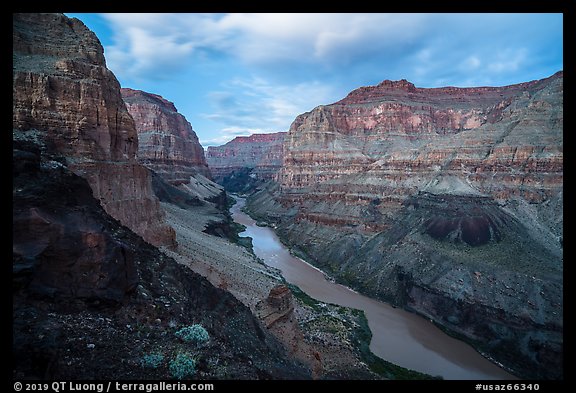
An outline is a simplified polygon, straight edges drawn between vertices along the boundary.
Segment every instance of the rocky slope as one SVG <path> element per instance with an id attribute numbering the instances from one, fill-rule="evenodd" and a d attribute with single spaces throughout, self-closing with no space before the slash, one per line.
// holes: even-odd
<path id="1" fill-rule="evenodd" d="M 350 310 L 304 305 L 296 298 L 280 317 L 270 321 L 270 313 L 256 317 L 251 312 L 270 298 L 270 288 L 283 282 L 278 273 L 262 264 L 250 251 L 224 239 L 238 237 L 235 229 L 228 227 L 227 198 L 222 188 L 197 172 L 185 183 L 169 181 L 161 173 L 150 172 L 134 161 L 136 138 L 130 148 L 116 131 L 136 136 L 123 104 L 113 108 L 118 115 L 118 127 L 74 129 L 75 113 L 90 125 L 90 114 L 82 97 L 101 94 L 102 89 L 116 104 L 119 93 L 117 84 L 72 73 L 45 74 L 61 56 L 81 55 L 94 38 L 81 22 L 58 15 L 14 15 L 15 41 L 27 42 L 27 57 L 15 49 L 13 157 L 13 379 L 73 379 L 178 379 L 173 366 L 181 354 L 194 358 L 194 366 L 178 367 L 194 379 L 252 379 L 381 378 L 364 364 L 365 353 L 360 351 L 370 340 L 363 316 Z M 121 186 L 136 195 L 158 195 L 180 242 L 172 247 L 155 248 L 103 210 Z M 201 346 L 178 338 L 178 330 L 200 323 L 209 333 L 209 340 Z M 143 177 L 129 183 L 124 172 L 127 165 L 140 169 Z M 102 98 L 104 107 L 93 104 L 97 121 L 109 102 Z M 103 67 L 103 56 L 94 72 L 114 77 Z M 101 132 L 108 132 L 114 141 L 110 150 Z M 35 71 L 48 82 L 36 85 Z M 138 208 L 137 201 L 128 200 L 125 207 Z M 78 41 L 78 32 L 90 38 L 87 42 Z M 97 186 L 107 187 L 106 200 Z M 314 325 L 301 328 L 303 318 Z M 283 295 L 290 298 L 291 292 L 284 287 Z M 22 76 L 25 66 L 33 70 Z M 25 92 L 34 92 L 26 102 Z M 47 48 L 48 55 L 37 55 Z M 333 323 L 343 328 L 335 331 Z M 113 185 L 112 181 L 128 182 Z"/>
<path id="2" fill-rule="evenodd" d="M 249 207 L 254 215 L 275 222 L 282 237 L 335 277 L 371 296 L 384 299 L 418 312 L 473 343 L 479 349 L 526 378 L 558 378 L 562 377 L 563 285 L 563 75 L 561 71 L 546 79 L 503 87 L 422 89 L 406 81 L 385 81 L 376 86 L 359 88 L 335 104 L 322 106 L 297 117 L 285 139 L 283 164 L 275 183 L 251 197 Z"/>
<path id="3" fill-rule="evenodd" d="M 96 36 L 79 21 L 56 14 L 14 14 L 13 19 L 13 126 L 15 135 L 41 140 L 44 148 L 65 158 L 66 165 L 74 172 L 87 179 L 95 196 L 107 212 L 151 243 L 157 245 L 174 245 L 174 231 L 166 225 L 158 200 L 153 194 L 149 171 L 137 162 L 135 156 L 138 149 L 138 137 L 133 120 L 128 112 L 120 94 L 120 86 L 114 75 L 106 67 L 102 46 Z"/>
<path id="4" fill-rule="evenodd" d="M 289 379 L 311 378 L 310 369 L 290 359 L 282 344 L 265 329 L 249 309 L 228 292 L 213 286 L 204 278 L 164 254 L 125 226 L 140 230 L 139 215 L 161 218 L 158 200 L 153 197 L 150 172 L 134 160 L 137 143 L 136 129 L 121 99 L 118 83 L 105 66 L 102 49 L 94 35 L 78 20 L 51 14 L 14 14 L 14 80 L 13 183 L 13 376 L 14 380 L 33 379 L 178 379 L 172 364 L 183 354 L 194 358 L 194 364 L 178 368 L 194 379 Z M 210 335 L 205 345 L 194 345 L 179 338 L 176 331 L 194 324 L 201 324 Z M 196 204 L 194 197 L 171 193 L 183 205 Z M 153 230 L 161 230 L 161 220 L 143 222 Z M 143 233 L 149 240 L 154 231 Z"/>
<path id="5" fill-rule="evenodd" d="M 251 311 L 229 293 L 213 286 L 207 280 L 166 256 L 108 215 L 102 208 L 85 179 L 74 174 L 63 163 L 66 158 L 45 152 L 33 141 L 19 139 L 14 142 L 13 165 L 13 379 L 83 379 L 175 379 L 170 365 L 178 353 L 187 353 L 196 359 L 195 371 L 190 375 L 195 379 L 293 379 L 310 378 L 310 372 L 303 366 L 290 360 L 283 346 L 262 327 Z M 210 340 L 204 347 L 198 348 L 179 339 L 175 333 L 182 328 L 199 322 L 209 332 Z M 153 367 L 146 363 L 147 355 L 161 357 L 159 364 Z"/>
<path id="6" fill-rule="evenodd" d="M 283 155 L 282 147 L 286 132 L 281 132 L 265 134 L 256 134 L 246 137 L 237 137 L 224 145 L 216 147 L 212 146 L 208 147 L 206 158 L 215 181 L 234 192 L 242 191 L 248 185 L 265 181 L 272 179 L 281 166 Z"/>
<path id="7" fill-rule="evenodd" d="M 134 120 L 138 134 L 138 161 L 161 176 L 173 185 L 177 185 L 189 182 L 191 176 L 198 174 L 210 178 L 210 173 L 204 155 L 204 151 L 192 127 L 183 115 L 179 114 L 173 103 L 158 95 L 122 87 L 121 91 L 122 97 L 130 114 Z"/>

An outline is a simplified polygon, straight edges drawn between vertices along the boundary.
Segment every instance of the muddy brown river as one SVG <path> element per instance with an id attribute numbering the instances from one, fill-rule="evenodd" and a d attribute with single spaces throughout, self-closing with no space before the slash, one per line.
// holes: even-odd
<path id="1" fill-rule="evenodd" d="M 248 227 L 239 235 L 252 237 L 255 254 L 267 264 L 280 270 L 286 281 L 297 286 L 310 296 L 320 301 L 358 309 L 364 311 L 373 335 L 370 348 L 375 355 L 400 366 L 433 375 L 439 375 L 446 379 L 500 380 L 518 379 L 482 356 L 469 345 L 447 335 L 428 320 L 409 312 L 395 308 L 385 303 L 364 296 L 344 286 L 328 280 L 323 272 L 302 260 L 290 254 L 289 250 L 282 244 L 272 229 L 265 227 L 258 227 L 253 219 L 241 211 L 245 203 L 245 199 L 236 197 L 237 202 L 230 210 L 235 221 Z"/>

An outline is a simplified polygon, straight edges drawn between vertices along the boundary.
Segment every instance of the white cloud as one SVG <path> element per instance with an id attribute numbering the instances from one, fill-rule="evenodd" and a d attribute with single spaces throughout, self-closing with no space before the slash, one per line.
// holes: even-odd
<path id="1" fill-rule="evenodd" d="M 113 39 L 114 43 L 106 48 L 106 57 L 110 68 L 121 76 L 136 78 L 141 77 L 154 78 L 164 78 L 175 70 L 185 69 L 194 54 L 200 49 L 211 45 L 220 39 L 218 32 L 213 28 L 214 20 L 201 14 L 136 14 L 121 13 L 101 15 L 109 22 L 114 33 Z"/>
<path id="2" fill-rule="evenodd" d="M 223 123 L 228 127 L 236 126 L 245 129 L 258 129 L 287 131 L 291 123 L 298 114 L 308 111 L 321 103 L 326 103 L 333 95 L 332 88 L 319 82 L 303 83 L 291 85 L 274 84 L 260 77 L 254 76 L 248 79 L 238 78 L 224 83 L 222 87 L 228 90 L 211 92 L 208 96 L 212 101 L 213 113 L 204 114 L 204 117 Z"/>
<path id="3" fill-rule="evenodd" d="M 555 14 L 259 14 L 236 13 L 232 14 L 103 14 L 113 34 L 105 50 L 108 65 L 123 83 L 150 88 L 162 85 L 167 89 L 179 89 L 181 99 L 177 105 L 190 107 L 187 113 L 193 123 L 201 116 L 205 126 L 199 126 L 200 132 L 209 132 L 217 136 L 200 139 L 226 141 L 233 137 L 232 131 L 285 131 L 297 115 L 318 105 L 331 103 L 345 96 L 347 92 L 362 85 L 375 84 L 385 79 L 407 79 L 420 87 L 498 85 L 514 83 L 548 76 L 562 67 L 562 17 Z"/>
<path id="4" fill-rule="evenodd" d="M 159 68 L 172 68 L 173 65 L 184 60 L 192 52 L 193 46 L 191 42 L 177 42 L 174 36 L 166 35 L 153 35 L 148 31 L 140 27 L 131 27 L 124 30 L 125 40 L 129 42 L 129 46 L 121 45 L 116 45 L 108 48 L 107 55 L 108 61 L 113 64 L 112 68 L 119 71 L 117 72 L 140 75 L 144 73 L 153 72 Z"/>
<path id="5" fill-rule="evenodd" d="M 201 145 L 205 147 L 210 146 L 218 146 L 224 144 L 238 136 L 247 136 L 258 133 L 265 133 L 271 131 L 267 131 L 260 129 L 248 129 L 240 127 L 232 126 L 234 127 L 226 127 L 220 130 L 218 136 L 212 137 L 208 139 L 201 139 L 200 141 Z"/>
<path id="6" fill-rule="evenodd" d="M 509 72 L 513 72 L 518 70 L 522 64 L 526 60 L 527 54 L 527 50 L 524 48 L 517 49 L 506 49 L 501 51 L 497 53 L 494 60 L 488 64 L 488 70 L 495 73 Z"/>
<path id="7" fill-rule="evenodd" d="M 310 79 L 318 78 L 319 72 L 350 72 L 380 65 L 381 80 L 396 75 L 410 79 L 416 77 L 429 80 L 469 80 L 471 76 L 464 73 L 476 72 L 501 74 L 518 70 L 527 65 L 527 60 L 537 58 L 536 50 L 545 50 L 536 38 L 546 35 L 562 34 L 549 26 L 536 23 L 535 14 L 343 14 L 334 13 L 300 14 L 234 13 L 230 14 L 103 14 L 114 32 L 114 44 L 105 49 L 110 68 L 122 77 L 170 78 L 177 70 L 185 70 L 188 65 L 208 57 L 214 59 L 232 59 L 246 66 L 281 67 L 284 73 L 297 73 L 305 66 Z M 529 45 L 540 45 L 540 49 L 533 49 Z M 532 37 L 532 42 L 527 42 L 525 36 Z M 301 67 L 295 72 L 291 66 Z"/>
<path id="8" fill-rule="evenodd" d="M 427 17 L 422 14 L 345 14 L 330 13 L 326 14 L 228 14 L 219 21 L 219 26 L 225 30 L 236 31 L 234 45 L 228 47 L 235 55 L 249 63 L 272 62 L 297 59 L 304 62 L 328 62 L 348 60 L 350 56 L 366 53 L 376 53 L 389 47 L 396 47 L 412 40 L 421 33 L 422 21 Z"/>
<path id="9" fill-rule="evenodd" d="M 468 57 L 462 62 L 462 69 L 465 70 L 474 70 L 478 68 L 481 64 L 481 63 L 480 59 L 476 56 L 472 55 Z"/>
<path id="10" fill-rule="evenodd" d="M 297 62 L 325 64 L 350 62 L 354 57 L 363 54 L 380 54 L 384 50 L 397 47 L 413 41 L 422 34 L 427 25 L 424 21 L 428 16 L 420 14 L 243 14 L 103 14 L 114 32 L 114 44 L 106 48 L 110 68 L 119 73 L 132 76 L 146 75 L 151 77 L 167 68 L 185 67 L 185 62 L 191 60 L 194 55 L 200 56 L 207 48 L 214 54 L 232 56 L 248 64 L 275 64 L 279 62 Z"/>

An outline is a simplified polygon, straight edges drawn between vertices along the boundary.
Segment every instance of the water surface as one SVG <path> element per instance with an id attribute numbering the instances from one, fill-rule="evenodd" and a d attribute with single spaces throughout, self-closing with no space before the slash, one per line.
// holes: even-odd
<path id="1" fill-rule="evenodd" d="M 235 221 L 248 227 L 239 235 L 252 237 L 255 254 L 267 264 L 280 270 L 286 281 L 297 286 L 311 297 L 327 303 L 363 310 L 373 335 L 370 347 L 372 352 L 383 359 L 404 367 L 432 375 L 440 375 L 445 379 L 516 379 L 515 377 L 482 356 L 469 345 L 447 335 L 427 319 L 359 294 L 349 288 L 326 279 L 326 274 L 299 258 L 293 256 L 280 241 L 272 229 L 265 227 L 258 227 L 253 219 L 241 211 L 245 203 L 245 199 L 236 197 L 237 204 L 232 207 L 231 212 Z"/>

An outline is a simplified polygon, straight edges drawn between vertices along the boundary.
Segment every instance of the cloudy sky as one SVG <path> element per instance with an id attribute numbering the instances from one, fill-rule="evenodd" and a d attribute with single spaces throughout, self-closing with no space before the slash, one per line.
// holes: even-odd
<path id="1" fill-rule="evenodd" d="M 499 86 L 543 78 L 563 69 L 563 14 L 232 14 L 70 14 L 77 17 L 96 33 L 104 46 L 107 64 L 123 86 L 158 94 L 175 103 L 177 108 L 191 123 L 204 147 L 223 144 L 238 135 L 266 132 L 286 131 L 296 116 L 319 105 L 335 102 L 357 87 L 376 84 L 385 79 L 407 79 L 419 87 L 465 86 Z"/>

